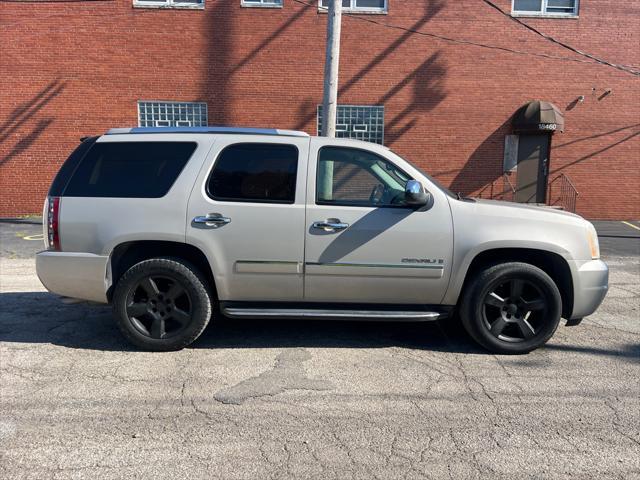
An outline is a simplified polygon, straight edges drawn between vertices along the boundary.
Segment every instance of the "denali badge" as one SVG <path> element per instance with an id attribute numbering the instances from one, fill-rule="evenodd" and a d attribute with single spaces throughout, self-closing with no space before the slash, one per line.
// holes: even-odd
<path id="1" fill-rule="evenodd" d="M 403 263 L 407 263 L 426 264 L 441 264 L 445 263 L 443 259 L 428 259 L 408 258 L 404 258 L 400 261 Z"/>

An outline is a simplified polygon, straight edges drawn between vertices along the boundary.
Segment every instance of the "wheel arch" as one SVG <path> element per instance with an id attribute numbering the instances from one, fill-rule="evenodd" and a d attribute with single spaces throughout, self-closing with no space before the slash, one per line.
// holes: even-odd
<path id="1" fill-rule="evenodd" d="M 529 248 L 492 248 L 477 253 L 471 261 L 465 273 L 458 297 L 458 303 L 470 280 L 480 271 L 490 266 L 502 263 L 513 262 L 523 262 L 538 267 L 550 276 L 557 286 L 560 292 L 562 300 L 562 317 L 569 319 L 573 310 L 574 296 L 573 281 L 570 266 L 564 257 L 557 253 L 545 250 Z"/>
<path id="2" fill-rule="evenodd" d="M 182 259 L 190 263 L 202 273 L 207 281 L 215 298 L 217 298 L 217 290 L 212 269 L 206 255 L 198 248 L 190 244 L 170 241 L 140 240 L 121 243 L 113 249 L 109 258 L 107 277 L 108 284 L 107 293 L 107 300 L 111 302 L 114 288 L 118 281 L 129 268 L 142 261 L 159 257 L 170 257 Z"/>

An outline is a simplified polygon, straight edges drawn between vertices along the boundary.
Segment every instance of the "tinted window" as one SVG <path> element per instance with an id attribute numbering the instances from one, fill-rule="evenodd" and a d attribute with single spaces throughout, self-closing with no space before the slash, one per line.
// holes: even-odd
<path id="1" fill-rule="evenodd" d="M 208 183 L 207 188 L 209 195 L 216 200 L 272 203 L 293 203 L 295 199 L 295 194 L 298 152 L 297 148 L 291 145 L 269 144 L 254 144 L 232 145 L 223 150 L 215 164 Z"/>
<path id="2" fill-rule="evenodd" d="M 65 189 L 70 179 L 81 160 L 87 152 L 99 137 L 91 137 L 82 141 L 78 147 L 73 152 L 61 167 L 53 181 L 49 191 L 49 196 L 62 196 Z"/>
<path id="3" fill-rule="evenodd" d="M 334 147 L 325 147 L 320 150 L 317 173 L 317 204 L 376 207 L 387 206 L 400 206 L 404 204 L 404 188 L 410 177 L 387 160 L 377 155 L 367 151 L 350 148 Z"/>
<path id="4" fill-rule="evenodd" d="M 195 142 L 118 142 L 116 143 L 96 143 L 85 156 L 73 176 L 64 193 L 65 196 L 96 197 L 121 197 L 156 198 L 164 196 L 175 181 L 197 146 Z"/>

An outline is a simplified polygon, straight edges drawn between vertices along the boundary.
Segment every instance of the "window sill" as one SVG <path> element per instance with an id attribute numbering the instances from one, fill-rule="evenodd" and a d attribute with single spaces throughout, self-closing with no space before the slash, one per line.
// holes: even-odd
<path id="1" fill-rule="evenodd" d="M 244 8 L 258 8 L 277 9 L 281 9 L 283 8 L 283 4 L 278 4 L 280 5 L 274 4 L 253 4 L 241 3 L 241 7 Z"/>
<path id="2" fill-rule="evenodd" d="M 204 3 L 196 5 L 192 5 L 184 4 L 178 5 L 156 4 L 134 3 L 132 8 L 153 9 L 180 10 L 180 9 L 191 10 L 204 10 L 205 8 Z"/>
<path id="3" fill-rule="evenodd" d="M 521 18 L 533 18 L 556 19 L 579 19 L 579 15 L 563 14 L 544 14 L 522 13 L 513 13 L 512 11 L 511 15 L 512 17 Z"/>
<path id="4" fill-rule="evenodd" d="M 342 11 L 343 14 L 354 15 L 364 14 L 367 15 L 387 15 L 389 10 L 373 10 L 361 9 L 355 10 L 343 8 Z M 318 7 L 318 13 L 323 14 L 328 14 L 328 9 L 323 7 Z"/>

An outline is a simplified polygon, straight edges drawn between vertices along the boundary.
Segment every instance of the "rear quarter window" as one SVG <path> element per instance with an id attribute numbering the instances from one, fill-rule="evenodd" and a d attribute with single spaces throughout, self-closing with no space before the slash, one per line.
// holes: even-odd
<path id="1" fill-rule="evenodd" d="M 62 165 L 55 177 L 52 183 L 49 191 L 49 195 L 58 197 L 63 195 L 71 177 L 85 155 L 95 143 L 99 137 L 95 136 L 83 140 Z"/>
<path id="2" fill-rule="evenodd" d="M 192 142 L 109 142 L 107 143 L 95 143 L 81 161 L 64 191 L 64 196 L 79 197 L 159 198 L 167 193 L 196 149 L 198 143 Z"/>
<path id="3" fill-rule="evenodd" d="M 298 148 L 292 145 L 264 143 L 242 143 L 226 147 L 220 154 L 210 175 L 207 185 L 207 193 L 213 200 L 239 202 L 276 203 L 294 203 L 295 199 L 298 156 Z"/>

